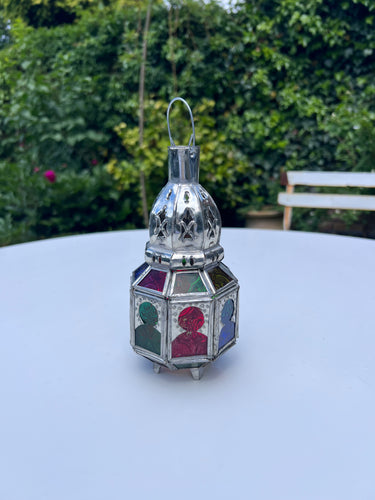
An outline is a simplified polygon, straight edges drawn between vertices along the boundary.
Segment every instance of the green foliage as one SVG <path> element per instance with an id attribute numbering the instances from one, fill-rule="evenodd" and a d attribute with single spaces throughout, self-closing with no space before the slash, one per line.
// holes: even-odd
<path id="1" fill-rule="evenodd" d="M 0 9 L 0 50 L 5 47 L 11 42 L 10 29 L 10 20 L 7 19 L 4 15 Z"/>
<path id="2" fill-rule="evenodd" d="M 4 9 L 8 16 L 14 18 L 20 17 L 31 26 L 38 27 L 44 26 L 49 27 L 67 23 L 72 23 L 76 18 L 79 11 L 92 5 L 94 0 L 3 0 Z"/>
<path id="3" fill-rule="evenodd" d="M 31 168 L 29 163 L 21 161 L 16 164 L 6 163 L 0 163 L 0 183 L 2 187 L 0 202 L 0 245 L 50 237 L 60 235 L 125 228 L 134 228 L 142 222 L 133 214 L 133 205 L 137 203 L 137 194 L 125 193 L 117 189 L 112 179 L 102 166 L 95 166 L 88 170 L 80 172 L 75 172 L 63 165 L 56 171 L 56 182 L 49 182 L 44 175 L 45 171 Z"/>
<path id="4" fill-rule="evenodd" d="M 166 151 L 170 144 L 168 135 L 165 129 L 165 119 L 168 102 L 157 100 L 148 100 L 145 107 L 147 126 L 144 136 L 142 146 L 139 146 L 139 126 L 128 126 L 124 121 L 115 128 L 129 157 L 119 162 L 114 156 L 107 165 L 107 169 L 121 185 L 125 189 L 129 189 L 131 183 L 136 183 L 142 170 L 154 192 L 166 182 L 167 169 L 166 162 Z M 201 162 L 205 167 L 200 176 L 201 183 L 218 198 L 222 201 L 222 207 L 229 210 L 235 208 L 241 201 L 241 188 L 236 181 L 238 175 L 249 171 L 249 163 L 241 152 L 235 150 L 226 140 L 224 133 L 219 131 L 213 112 L 215 104 L 212 100 L 203 99 L 193 110 L 197 132 L 196 143 L 204 145 L 201 152 Z M 170 115 L 172 135 L 176 144 L 188 144 L 190 137 L 190 119 L 184 108 L 176 103 Z"/>
<path id="5" fill-rule="evenodd" d="M 375 41 L 373 25 L 373 4 L 365 1 L 348 1 L 312 0 L 308 1 L 288 0 L 277 2 L 269 0 L 262 2 L 248 2 L 244 8 L 242 27 L 241 61 L 244 67 L 242 84 L 243 92 L 238 87 L 238 112 L 231 116 L 228 136 L 252 158 L 259 171 L 259 190 L 264 196 L 264 202 L 275 202 L 271 187 L 283 170 L 369 170 L 373 168 L 373 152 L 363 139 L 367 134 L 371 136 L 375 133 L 374 97 L 374 83 L 375 55 L 373 51 Z"/>
<path id="6" fill-rule="evenodd" d="M 0 231 L 5 243 L 74 232 L 141 225 L 141 206 L 138 186 L 140 171 L 145 172 L 149 207 L 166 178 L 167 135 L 165 114 L 168 101 L 177 94 L 188 99 L 196 118 L 197 144 L 201 146 L 201 182 L 213 194 L 228 224 L 237 224 L 244 210 L 275 204 L 281 172 L 291 169 L 322 170 L 372 170 L 375 157 L 375 55 L 374 4 L 369 0 L 256 0 L 241 3 L 232 11 L 227 11 L 214 1 L 154 2 L 148 39 L 144 143 L 140 148 L 138 123 L 139 103 L 138 93 L 145 1 L 121 0 L 102 2 L 26 0 L 7 4 L 11 17 L 9 32 L 7 16 L 0 28 L 7 35 L 0 47 L 0 160 L 1 164 Z M 174 135 L 183 130 L 180 140 L 186 143 L 189 136 L 189 120 L 177 105 L 171 117 Z M 73 13 L 74 21 L 62 25 L 51 10 L 53 4 Z M 28 18 L 26 6 L 48 9 L 35 23 Z M 58 177 L 55 183 L 48 183 L 42 173 L 53 169 Z M 321 214 L 317 211 L 316 220 L 308 223 L 317 226 Z M 297 228 L 305 223 L 296 217 Z"/>

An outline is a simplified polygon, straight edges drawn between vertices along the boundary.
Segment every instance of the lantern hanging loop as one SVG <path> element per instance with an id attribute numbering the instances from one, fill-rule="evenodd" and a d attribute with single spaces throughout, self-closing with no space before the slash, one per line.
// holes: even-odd
<path id="1" fill-rule="evenodd" d="M 191 145 L 195 146 L 195 130 L 193 114 L 189 105 L 184 99 L 180 97 L 175 98 L 170 101 L 167 111 L 167 122 L 168 130 L 171 146 L 176 146 L 173 140 L 170 128 L 170 121 L 169 117 L 170 109 L 172 105 L 175 101 L 181 101 L 188 109 L 190 116 L 192 127 L 192 133 L 188 144 L 189 148 Z"/>

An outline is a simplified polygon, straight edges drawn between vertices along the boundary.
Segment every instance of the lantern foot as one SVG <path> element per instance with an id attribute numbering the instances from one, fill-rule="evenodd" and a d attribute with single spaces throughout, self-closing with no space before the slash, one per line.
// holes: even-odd
<path id="1" fill-rule="evenodd" d="M 200 380 L 203 374 L 204 369 L 204 365 L 201 366 L 197 368 L 190 368 L 191 374 L 194 380 Z"/>
<path id="2" fill-rule="evenodd" d="M 161 366 L 157 363 L 153 363 L 153 369 L 156 374 L 158 374 L 160 372 L 161 368 Z"/>

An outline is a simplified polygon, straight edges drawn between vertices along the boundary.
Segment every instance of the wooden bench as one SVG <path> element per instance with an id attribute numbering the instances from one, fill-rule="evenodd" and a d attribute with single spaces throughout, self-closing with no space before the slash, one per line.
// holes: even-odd
<path id="1" fill-rule="evenodd" d="M 331 194 L 309 193 L 294 193 L 294 187 L 298 185 L 302 186 L 327 187 L 350 187 L 375 188 L 375 173 L 359 172 L 361 173 L 343 172 L 288 171 L 287 174 L 287 183 L 286 192 L 279 193 L 278 198 L 278 203 L 284 206 L 284 219 L 283 226 L 285 230 L 289 230 L 291 225 L 292 217 L 292 207 L 304 207 L 313 208 L 361 210 L 375 211 L 375 196 L 361 195 Z"/>

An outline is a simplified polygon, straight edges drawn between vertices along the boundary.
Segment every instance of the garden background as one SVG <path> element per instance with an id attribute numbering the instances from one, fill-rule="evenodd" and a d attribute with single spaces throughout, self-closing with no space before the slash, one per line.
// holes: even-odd
<path id="1" fill-rule="evenodd" d="M 95 0 L 2 0 L 0 11 L 0 244 L 4 245 L 53 236 L 116 229 L 144 227 L 146 214 L 167 177 L 166 159 L 169 142 L 165 118 L 168 102 L 178 94 L 189 101 L 196 121 L 197 144 L 201 146 L 201 183 L 212 194 L 221 211 L 224 225 L 243 225 L 245 211 L 275 204 L 283 172 L 291 169 L 353 171 L 371 171 L 375 164 L 375 4 L 372 0 L 251 0 L 224 7 L 218 2 L 189 1 Z M 326 211 L 297 210 L 293 228 L 314 230 L 331 215 Z M 175 131 L 182 130 L 181 142 L 186 142 L 190 133 L 186 112 L 176 106 L 171 119 Z M 341 216 L 350 224 L 358 218 L 371 230 L 373 220 L 369 214 L 348 211 Z"/>

